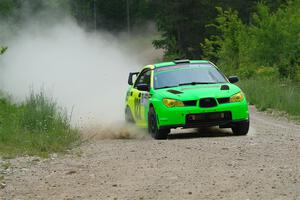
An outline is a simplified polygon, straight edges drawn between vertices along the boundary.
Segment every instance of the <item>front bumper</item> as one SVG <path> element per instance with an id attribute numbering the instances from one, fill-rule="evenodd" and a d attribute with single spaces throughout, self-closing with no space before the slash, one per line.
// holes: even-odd
<path id="1" fill-rule="evenodd" d="M 185 128 L 183 129 L 192 128 L 208 127 L 219 126 L 221 128 L 231 128 L 237 125 L 237 124 L 244 123 L 248 123 L 249 121 L 249 119 L 245 119 L 247 120 L 241 120 L 233 121 L 235 120 L 228 121 L 214 122 L 194 124 L 182 124 L 170 125 L 166 125 L 160 126 L 160 129 L 168 129 Z"/>
<path id="2" fill-rule="evenodd" d="M 158 123 L 160 128 L 175 128 L 179 127 L 186 128 L 193 128 L 206 126 L 210 126 L 231 127 L 235 123 L 243 121 L 247 121 L 249 117 L 248 105 L 246 99 L 241 102 L 233 103 L 219 104 L 215 107 L 209 108 L 202 108 L 198 106 L 192 106 L 168 108 L 161 104 L 155 107 L 158 118 Z M 230 113 L 230 117 L 219 118 L 215 120 L 213 119 L 201 121 L 195 121 L 195 123 L 190 123 L 187 118 L 188 116 L 193 115 L 206 114 L 208 115 L 212 113 Z"/>

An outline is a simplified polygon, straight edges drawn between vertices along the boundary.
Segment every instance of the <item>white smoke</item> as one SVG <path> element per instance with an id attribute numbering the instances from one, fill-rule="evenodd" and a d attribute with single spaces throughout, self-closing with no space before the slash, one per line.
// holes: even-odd
<path id="1" fill-rule="evenodd" d="M 73 122 L 89 124 L 93 123 L 114 122 L 120 121 L 123 119 L 125 95 L 127 87 L 127 82 L 128 72 L 138 70 L 144 65 L 152 62 L 161 53 L 154 50 L 151 44 L 151 40 L 143 43 L 143 47 L 140 42 L 131 42 L 140 39 L 146 40 L 142 36 L 118 38 L 107 33 L 90 33 L 79 27 L 71 18 L 67 18 L 49 26 L 38 23 L 27 23 L 11 40 L 6 43 L 10 49 L 0 59 L 0 89 L 9 93 L 17 100 L 23 100 L 28 94 L 31 88 L 37 91 L 43 88 L 49 96 L 54 98 L 62 107 L 66 107 L 69 111 L 73 110 Z"/>

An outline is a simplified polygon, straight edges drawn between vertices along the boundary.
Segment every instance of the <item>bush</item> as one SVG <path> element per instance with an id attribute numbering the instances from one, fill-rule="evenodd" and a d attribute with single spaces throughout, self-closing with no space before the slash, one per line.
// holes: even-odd
<path id="1" fill-rule="evenodd" d="M 300 83 L 294 83 L 288 80 L 284 81 L 274 80 L 270 80 L 262 78 L 253 78 L 246 80 L 242 80 L 240 84 L 248 99 L 251 104 L 255 104 L 258 109 L 263 110 L 270 108 L 279 110 L 284 111 L 292 115 L 300 115 Z"/>
<path id="2" fill-rule="evenodd" d="M 79 131 L 76 129 L 71 127 L 70 122 L 70 118 L 67 113 L 62 111 L 53 100 L 47 99 L 43 92 L 36 94 L 32 91 L 29 97 L 24 103 L 19 105 L 14 103 L 8 98 L 1 97 L 0 102 L 0 154 L 16 156 L 14 155 L 22 155 L 26 154 L 31 155 L 47 156 L 51 153 L 58 152 L 62 152 L 75 145 L 80 141 Z"/>
<path id="3" fill-rule="evenodd" d="M 298 80 L 297 71 L 300 65 L 300 39 L 299 35 L 300 31 L 300 0 L 296 0 L 280 8 L 274 13 L 271 12 L 267 5 L 260 3 L 257 6 L 256 12 L 254 13 L 250 24 L 246 24 L 241 21 L 236 11 L 230 10 L 224 11 L 220 8 L 218 8 L 219 15 L 216 19 L 216 23 L 212 25 L 217 29 L 219 35 L 210 37 L 202 44 L 202 48 L 206 50 L 205 55 L 207 59 L 215 59 L 222 68 L 228 73 L 237 72 L 247 78 L 251 77 L 256 72 L 258 68 L 265 66 L 274 68 L 282 79 L 288 78 L 294 80 Z"/>

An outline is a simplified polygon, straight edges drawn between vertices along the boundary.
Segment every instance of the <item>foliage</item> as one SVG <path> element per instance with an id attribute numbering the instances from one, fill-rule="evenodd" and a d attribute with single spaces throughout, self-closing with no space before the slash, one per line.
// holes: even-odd
<path id="1" fill-rule="evenodd" d="M 266 4 L 259 3 L 255 12 L 252 17 L 252 22 L 249 24 L 243 23 L 239 17 L 237 12 L 232 10 L 223 11 L 222 9 L 218 9 L 219 14 L 216 21 L 213 25 L 221 35 L 212 36 L 204 41 L 202 48 L 206 50 L 205 57 L 209 59 L 215 59 L 228 73 L 237 72 L 241 75 L 248 78 L 255 74 L 260 68 L 271 67 L 278 71 L 278 75 L 282 78 L 286 78 L 297 79 L 296 73 L 299 69 L 300 63 L 299 55 L 300 51 L 300 1 L 296 0 L 280 8 L 276 12 L 271 12 L 269 8 Z"/>
<path id="2" fill-rule="evenodd" d="M 246 94 L 248 99 L 250 103 L 256 105 L 257 108 L 264 111 L 269 108 L 280 110 L 296 116 L 300 116 L 300 83 L 296 84 L 288 80 L 282 81 L 277 80 L 279 79 L 274 79 L 270 80 L 265 78 L 254 78 L 254 77 L 247 80 L 243 80 L 241 83 L 241 87 Z"/>
<path id="3" fill-rule="evenodd" d="M 32 17 L 38 16 L 42 14 L 47 14 L 51 13 L 53 16 L 57 15 L 62 9 L 65 12 L 69 13 L 70 8 L 69 7 L 69 0 L 50 0 L 52 1 L 46 0 L 1 0 L 0 3 L 0 15 L 1 19 L 10 20 L 17 23 Z"/>
<path id="4" fill-rule="evenodd" d="M 16 32 L 17 25 L 31 17 L 36 17 L 49 20 L 49 15 L 55 21 L 61 18 L 62 13 L 73 16 L 79 24 L 89 29 L 107 30 L 113 32 L 121 32 L 127 29 L 127 15 L 127 4 L 129 9 L 129 24 L 130 28 L 147 24 L 148 21 L 155 21 L 158 29 L 161 33 L 162 37 L 154 42 L 155 47 L 164 49 L 166 54 L 166 58 L 181 57 L 198 58 L 204 53 L 199 47 L 199 43 L 203 43 L 204 39 L 212 35 L 219 35 L 217 30 L 209 28 L 205 28 L 206 24 L 212 23 L 217 15 L 216 7 L 222 7 L 239 11 L 239 16 L 243 22 L 249 22 L 251 12 L 259 0 L 230 1 L 226 0 L 187 0 L 183 1 L 177 0 L 109 0 L 45 0 L 0 0 L 0 18 L 6 21 L 10 21 L 14 26 L 10 32 Z M 266 0 L 271 9 L 275 9 L 286 0 Z M 0 32 L 0 41 L 1 37 L 2 29 Z"/>
<path id="5" fill-rule="evenodd" d="M 9 47 L 1 47 L 0 45 L 0 55 L 4 54 L 8 48 Z"/>
<path id="6" fill-rule="evenodd" d="M 55 102 L 46 98 L 43 92 L 36 94 L 32 92 L 27 100 L 21 104 L 14 104 L 9 98 L 1 97 L 0 102 L 0 154 L 12 156 L 26 154 L 31 155 L 48 156 L 49 153 L 60 152 L 64 151 L 73 145 L 79 142 L 80 138 L 77 130 L 71 127 L 70 123 L 70 119 L 66 112 L 62 112 Z"/>
<path id="7" fill-rule="evenodd" d="M 199 48 L 199 43 L 203 43 L 206 38 L 212 35 L 217 35 L 222 34 L 217 30 L 210 27 L 206 27 L 206 25 L 212 23 L 218 13 L 214 7 L 219 7 L 230 8 L 238 10 L 241 21 L 248 23 L 250 18 L 250 14 L 255 5 L 258 1 L 249 0 L 241 1 L 214 0 L 210 1 L 205 0 L 201 1 L 193 0 L 187 0 L 183 1 L 177 0 L 165 0 L 161 1 L 156 1 L 155 7 L 157 8 L 156 20 L 158 29 L 162 35 L 161 39 L 154 41 L 154 46 L 157 48 L 164 48 L 167 58 L 170 55 L 180 55 L 187 58 L 200 58 L 207 49 Z M 270 6 L 274 9 L 283 2 L 279 0 L 277 1 L 267 1 Z"/>
<path id="8" fill-rule="evenodd" d="M 69 0 L 16 0 L 0 0 L 0 27 L 1 25 L 0 34 L 0 43 L 7 43 L 7 40 L 19 33 L 24 27 L 24 25 L 28 25 L 28 21 L 34 21 L 35 24 L 39 24 L 45 26 L 50 26 L 60 20 L 65 16 L 69 16 L 70 12 Z"/>
<path id="9" fill-rule="evenodd" d="M 235 72 L 239 70 L 245 73 L 248 74 L 247 70 L 240 70 L 242 68 L 244 60 L 243 59 L 244 50 L 246 51 L 247 49 L 242 49 L 240 46 L 240 41 L 247 38 L 244 34 L 245 26 L 241 20 L 238 16 L 238 12 L 231 9 L 225 11 L 221 8 L 217 8 L 219 15 L 217 16 L 215 24 L 207 25 L 210 27 L 215 27 L 220 34 L 219 35 L 211 36 L 210 39 L 205 39 L 203 44 L 200 45 L 205 51 L 203 55 L 204 58 L 216 62 L 218 62 L 220 66 L 222 66 L 224 71 L 228 73 Z"/>
<path id="10" fill-rule="evenodd" d="M 194 0 L 180 1 L 165 0 L 160 2 L 155 5 L 158 9 L 159 7 L 156 17 L 156 22 L 158 30 L 161 32 L 161 39 L 155 40 L 153 43 L 156 48 L 161 48 L 165 50 L 166 56 L 165 60 L 174 55 L 180 57 L 194 58 L 198 57 L 201 53 L 201 49 L 198 48 L 197 44 L 199 44 L 203 38 L 209 35 L 209 30 L 205 29 L 205 25 L 211 21 L 215 16 L 213 7 L 209 2 L 205 1 L 192 1 Z"/>
<path id="11" fill-rule="evenodd" d="M 106 30 L 116 32 L 123 31 L 127 29 L 127 5 L 129 9 L 130 24 L 130 28 L 137 25 L 140 25 L 146 22 L 154 16 L 151 1 L 145 0 L 112 0 L 108 1 L 104 0 L 70 0 L 71 11 L 72 15 L 76 18 L 78 22 L 86 27 L 94 29 L 96 24 L 98 30 L 99 29 Z"/>

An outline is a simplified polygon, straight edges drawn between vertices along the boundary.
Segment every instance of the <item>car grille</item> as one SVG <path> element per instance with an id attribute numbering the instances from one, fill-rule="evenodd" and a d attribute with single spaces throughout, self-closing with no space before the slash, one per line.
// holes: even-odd
<path id="1" fill-rule="evenodd" d="M 230 102 L 230 98 L 217 98 L 217 101 L 213 98 L 202 98 L 204 99 L 200 99 L 199 104 L 200 107 L 206 108 L 213 107 L 217 106 L 217 102 L 220 104 L 230 103 L 228 102 Z M 185 107 L 186 106 L 196 106 L 197 104 L 197 100 L 191 100 L 189 101 L 183 101 Z"/>
<path id="2" fill-rule="evenodd" d="M 187 106 L 196 106 L 197 105 L 197 101 L 195 100 L 191 100 L 193 101 L 183 101 L 184 105 Z"/>
<path id="3" fill-rule="evenodd" d="M 202 124 L 207 124 L 211 123 L 212 124 L 216 124 L 216 125 L 223 122 L 227 122 L 232 120 L 232 115 L 230 111 L 226 111 L 224 112 L 216 112 L 208 113 L 194 114 L 190 114 L 186 115 L 186 123 L 187 125 Z"/>
<path id="4" fill-rule="evenodd" d="M 228 103 L 230 102 L 230 98 L 218 98 L 217 100 L 219 104 L 223 104 Z"/>
<path id="5" fill-rule="evenodd" d="M 204 99 L 200 99 L 200 101 L 199 106 L 205 108 L 213 107 L 217 106 L 217 102 L 216 102 L 215 98 L 202 98 Z"/>

